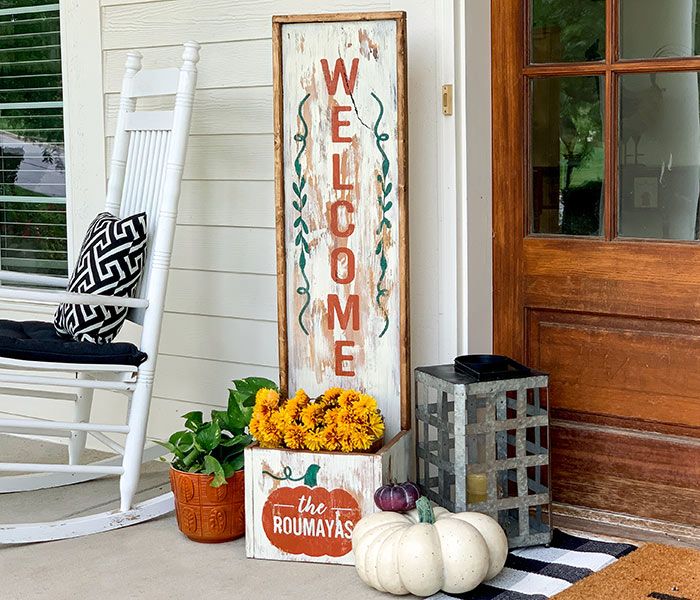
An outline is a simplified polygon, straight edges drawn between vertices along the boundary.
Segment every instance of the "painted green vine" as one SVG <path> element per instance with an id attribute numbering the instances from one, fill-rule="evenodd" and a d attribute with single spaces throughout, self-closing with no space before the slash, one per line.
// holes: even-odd
<path id="1" fill-rule="evenodd" d="M 381 212 L 381 220 L 375 232 L 379 239 L 374 253 L 379 256 L 380 274 L 376 286 L 375 302 L 384 318 L 384 327 L 379 335 L 380 339 L 386 332 L 389 326 L 389 318 L 387 310 L 381 299 L 389 294 L 388 289 L 383 287 L 388 265 L 385 250 L 385 229 L 387 235 L 392 226 L 387 214 L 393 205 L 392 201 L 386 201 L 392 190 L 392 183 L 387 181 L 390 162 L 382 146 L 382 142 L 386 142 L 389 138 L 389 134 L 379 132 L 379 126 L 384 114 L 383 102 L 372 92 L 372 97 L 376 100 L 379 106 L 379 114 L 374 125 L 374 134 L 377 147 L 382 157 L 381 174 L 376 175 L 381 188 L 377 198 Z"/>
<path id="2" fill-rule="evenodd" d="M 294 228 L 298 230 L 295 239 L 295 247 L 299 247 L 299 270 L 305 283 L 296 289 L 296 293 L 306 299 L 298 315 L 298 322 L 303 332 L 308 336 L 309 332 L 304 325 L 303 316 L 311 301 L 310 283 L 305 271 L 307 263 L 307 258 L 310 253 L 310 248 L 306 237 L 309 233 L 309 228 L 303 217 L 303 209 L 307 202 L 307 194 L 303 192 L 307 180 L 302 174 L 301 158 L 306 149 L 306 142 L 309 130 L 302 113 L 303 106 L 310 96 L 308 93 L 301 101 L 298 108 L 298 116 L 304 131 L 294 135 L 294 140 L 301 145 L 294 162 L 294 166 L 297 178 L 292 184 L 293 191 L 296 198 L 292 203 L 298 215 L 294 222 Z"/>
<path id="3" fill-rule="evenodd" d="M 311 487 L 315 487 L 317 484 L 317 476 L 320 466 L 316 464 L 312 464 L 307 467 L 308 468 L 303 476 L 296 478 L 292 476 L 293 474 L 291 467 L 287 466 L 283 466 L 283 472 L 281 476 L 276 475 L 267 470 L 263 470 L 262 473 L 278 481 L 289 481 L 296 482 L 304 480 L 304 485 Z"/>

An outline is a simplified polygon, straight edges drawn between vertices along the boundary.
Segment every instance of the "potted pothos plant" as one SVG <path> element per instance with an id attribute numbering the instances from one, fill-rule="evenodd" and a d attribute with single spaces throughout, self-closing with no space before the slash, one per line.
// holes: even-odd
<path id="1" fill-rule="evenodd" d="M 277 385 L 268 379 L 256 377 L 233 381 L 234 389 L 230 389 L 227 410 L 211 410 L 211 420 L 205 420 L 202 411 L 192 411 L 184 415 L 185 429 L 173 433 L 167 442 L 158 442 L 173 454 L 170 472 L 170 480 L 175 499 L 176 515 L 179 528 L 190 539 L 207 543 L 228 541 L 241 536 L 245 530 L 243 465 L 244 461 L 243 450 L 253 439 L 248 430 L 257 392 L 264 388 L 277 390 Z"/>

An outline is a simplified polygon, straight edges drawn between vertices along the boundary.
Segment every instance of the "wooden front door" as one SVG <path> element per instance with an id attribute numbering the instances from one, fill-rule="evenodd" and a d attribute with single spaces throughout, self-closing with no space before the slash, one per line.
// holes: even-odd
<path id="1" fill-rule="evenodd" d="M 494 281 L 494 350 L 551 373 L 553 493 L 557 502 L 700 526 L 700 247 L 698 232 L 700 185 L 700 16 L 695 0 L 492 0 Z"/>

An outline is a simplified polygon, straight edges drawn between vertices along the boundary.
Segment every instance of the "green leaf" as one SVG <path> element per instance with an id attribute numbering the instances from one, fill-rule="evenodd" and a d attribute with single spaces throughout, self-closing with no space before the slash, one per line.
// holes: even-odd
<path id="1" fill-rule="evenodd" d="M 304 194 L 302 198 L 301 199 L 301 206 L 302 208 L 306 205 L 307 201 L 307 194 Z"/>
<path id="2" fill-rule="evenodd" d="M 297 159 L 295 162 L 295 169 L 297 176 L 300 176 L 301 174 L 301 165 L 299 161 Z"/>
<path id="3" fill-rule="evenodd" d="M 388 183 L 384 191 L 384 195 L 387 196 L 391 192 L 392 188 L 392 183 Z"/>
<path id="4" fill-rule="evenodd" d="M 227 479 L 232 476 L 233 476 L 236 471 L 233 466 L 231 462 L 223 462 L 222 464 L 221 462 L 224 472 L 224 477 Z"/>
<path id="5" fill-rule="evenodd" d="M 302 220 L 301 223 L 302 228 L 305 233 L 307 234 L 309 233 L 309 229 L 306 223 Z M 301 221 L 301 218 L 300 219 Z"/>
<path id="6" fill-rule="evenodd" d="M 241 454 L 232 459 L 229 463 L 234 472 L 241 470 L 244 466 L 244 457 L 242 453 Z"/>
<path id="7" fill-rule="evenodd" d="M 211 415 L 212 421 L 217 421 L 222 431 L 226 430 L 230 430 L 231 426 L 229 420 L 227 411 L 216 410 L 212 410 Z"/>
<path id="8" fill-rule="evenodd" d="M 301 216 L 299 216 L 294 222 L 293 226 L 294 228 L 299 227 L 299 225 L 303 222 Z"/>
<path id="9" fill-rule="evenodd" d="M 301 211 L 301 209 L 299 205 L 295 199 L 292 203 L 295 210 L 300 211 Z"/>
<path id="10" fill-rule="evenodd" d="M 304 186 L 305 186 L 306 180 L 304 177 L 301 177 L 299 188 L 300 191 L 303 190 Z"/>
<path id="11" fill-rule="evenodd" d="M 389 167 L 390 164 L 388 159 L 384 159 L 382 163 L 382 172 L 385 178 L 388 173 Z"/>
<path id="12" fill-rule="evenodd" d="M 306 264 L 306 257 L 304 253 L 302 252 L 300 255 L 299 263 L 300 267 L 303 270 L 305 268 Z"/>
<path id="13" fill-rule="evenodd" d="M 302 232 L 299 232 L 295 239 L 295 246 L 297 246 L 302 243 L 303 239 L 303 235 Z"/>
<path id="14" fill-rule="evenodd" d="M 293 182 L 292 185 L 294 193 L 298 196 L 300 195 L 300 190 L 296 182 Z"/>
<path id="15" fill-rule="evenodd" d="M 204 458 L 204 474 L 213 474 L 214 476 L 210 486 L 217 488 L 226 483 L 226 479 L 223 467 L 222 466 L 217 459 L 210 455 L 206 455 Z"/>
<path id="16" fill-rule="evenodd" d="M 383 272 L 387 267 L 387 261 L 385 255 L 382 254 L 381 258 L 380 259 L 380 266 Z"/>
<path id="17" fill-rule="evenodd" d="M 383 248 L 383 242 L 380 240 L 376 247 L 375 254 L 379 255 Z"/>
<path id="18" fill-rule="evenodd" d="M 245 434 L 240 434 L 230 438 L 222 439 L 220 446 L 231 448 L 239 445 L 243 447 L 247 446 L 252 442 L 253 438 L 251 435 Z"/>
<path id="19" fill-rule="evenodd" d="M 228 410 L 228 421 L 231 427 L 240 430 L 244 429 L 249 424 L 253 411 L 253 406 L 245 404 L 248 395 L 236 391 L 231 391 L 229 395 Z"/>
<path id="20" fill-rule="evenodd" d="M 218 422 L 209 423 L 200 428 L 195 437 L 195 446 L 206 452 L 210 452 L 216 448 L 219 444 L 221 439 L 221 430 Z"/>
<path id="21" fill-rule="evenodd" d="M 306 253 L 310 253 L 310 249 L 308 244 L 306 240 L 303 237 L 302 240 L 303 246 L 306 252 Z"/>
<path id="22" fill-rule="evenodd" d="M 183 418 L 186 419 L 185 426 L 193 431 L 195 431 L 198 427 L 202 425 L 203 421 L 203 413 L 200 411 L 193 411 L 183 415 Z"/>
<path id="23" fill-rule="evenodd" d="M 390 201 L 384 206 L 383 210 L 384 212 L 388 212 L 391 208 L 393 205 L 394 204 Z"/>

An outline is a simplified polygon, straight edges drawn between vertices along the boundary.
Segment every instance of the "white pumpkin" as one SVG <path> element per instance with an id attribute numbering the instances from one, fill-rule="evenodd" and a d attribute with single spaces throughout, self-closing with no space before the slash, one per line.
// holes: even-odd
<path id="1" fill-rule="evenodd" d="M 504 566 L 508 551 L 506 535 L 496 521 L 486 515 L 469 512 L 453 514 L 441 507 L 432 508 L 427 498 L 420 497 L 416 508 L 405 513 L 379 512 L 364 517 L 356 524 L 352 536 L 352 547 L 354 552 L 356 569 L 361 579 L 370 586 L 380 591 L 400 595 L 411 593 L 418 596 L 429 596 L 441 590 L 452 593 L 465 593 L 498 574 Z"/>

